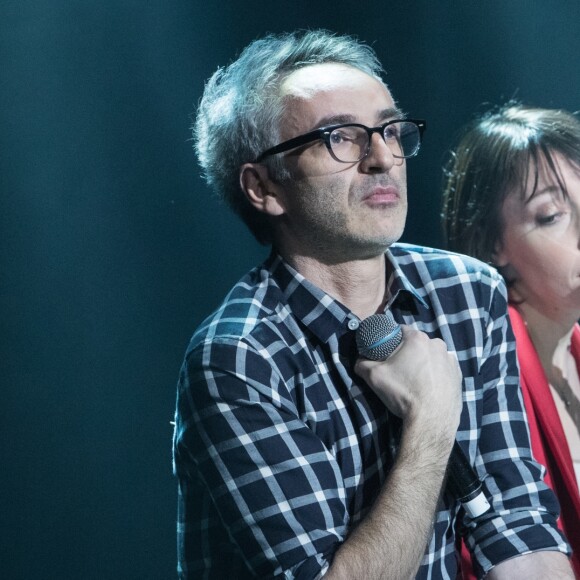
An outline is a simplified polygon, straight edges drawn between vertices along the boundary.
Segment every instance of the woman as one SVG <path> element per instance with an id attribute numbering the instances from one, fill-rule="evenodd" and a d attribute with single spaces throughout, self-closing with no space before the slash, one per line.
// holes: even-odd
<path id="1" fill-rule="evenodd" d="M 510 317 L 516 338 L 524 401 L 528 416 L 534 457 L 547 467 L 546 481 L 556 493 L 561 506 L 560 526 L 566 534 L 574 552 L 572 561 L 576 575 L 580 577 L 580 380 L 580 328 L 576 322 L 580 317 L 580 121 L 565 111 L 532 108 L 510 103 L 501 109 L 488 113 L 467 128 L 447 166 L 443 200 L 443 223 L 449 249 L 470 255 L 495 265 L 505 278 L 508 287 Z"/>

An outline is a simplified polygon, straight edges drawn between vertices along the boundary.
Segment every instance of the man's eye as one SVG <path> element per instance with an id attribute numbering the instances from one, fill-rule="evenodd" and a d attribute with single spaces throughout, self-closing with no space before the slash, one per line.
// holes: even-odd
<path id="1" fill-rule="evenodd" d="M 356 136 L 352 131 L 344 130 L 335 130 L 331 135 L 331 140 L 333 144 L 339 144 L 345 142 L 351 142 L 355 140 Z"/>
<path id="2" fill-rule="evenodd" d="M 333 144 L 337 144 L 341 143 L 344 139 L 344 134 L 339 131 L 334 131 L 331 135 L 330 137 Z"/>
<path id="3" fill-rule="evenodd" d="M 330 136 L 332 143 L 349 142 L 357 142 L 363 139 L 366 139 L 367 135 L 365 130 L 359 127 L 353 126 L 346 126 L 335 129 Z"/>

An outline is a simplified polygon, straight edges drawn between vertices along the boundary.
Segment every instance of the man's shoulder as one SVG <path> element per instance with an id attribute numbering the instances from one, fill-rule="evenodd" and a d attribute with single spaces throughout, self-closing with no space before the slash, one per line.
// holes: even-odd
<path id="1" fill-rule="evenodd" d="M 500 281 L 501 277 L 494 267 L 470 256 L 442 249 L 406 243 L 396 243 L 391 246 L 389 250 L 398 266 L 408 275 L 414 272 L 421 272 L 435 279 L 462 277 L 470 281 L 477 279 L 490 282 Z"/>
<path id="2" fill-rule="evenodd" d="M 252 269 L 233 286 L 221 303 L 197 328 L 189 344 L 188 351 L 192 350 L 201 344 L 210 341 L 239 341 L 252 333 L 256 327 L 275 316 L 284 302 L 284 296 L 268 268 L 266 263 Z"/>

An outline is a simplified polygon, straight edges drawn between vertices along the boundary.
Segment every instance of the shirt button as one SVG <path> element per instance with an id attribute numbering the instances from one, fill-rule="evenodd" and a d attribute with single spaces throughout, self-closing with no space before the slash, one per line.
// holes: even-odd
<path id="1" fill-rule="evenodd" d="M 348 322 L 348 328 L 353 331 L 358 329 L 359 327 L 359 323 L 358 321 L 354 319 L 350 319 Z"/>

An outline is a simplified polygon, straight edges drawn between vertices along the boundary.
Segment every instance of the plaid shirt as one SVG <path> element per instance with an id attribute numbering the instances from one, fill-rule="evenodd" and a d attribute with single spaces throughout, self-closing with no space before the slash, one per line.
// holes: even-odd
<path id="1" fill-rule="evenodd" d="M 367 515 L 395 460 L 400 424 L 352 369 L 357 356 L 354 336 L 360 320 L 345 307 L 319 289 L 273 254 L 262 266 L 251 271 L 232 289 L 220 308 L 199 327 L 189 346 L 179 379 L 173 461 L 178 481 L 178 567 L 181 578 L 315 578 L 323 575 L 350 529 Z M 456 529 L 464 534 L 479 566 L 485 571 L 505 559 L 534 549 L 569 551 L 555 524 L 559 509 L 554 496 L 541 479 L 544 470 L 531 458 L 528 431 L 520 393 L 513 335 L 508 322 L 505 286 L 496 271 L 469 257 L 398 243 L 387 251 L 389 305 L 395 319 L 445 341 L 457 355 L 463 375 L 463 410 L 457 438 L 483 482 L 492 510 L 473 522 L 447 492 L 442 495 L 435 517 L 434 532 L 424 555 L 417 578 L 455 578 L 457 574 Z"/>

